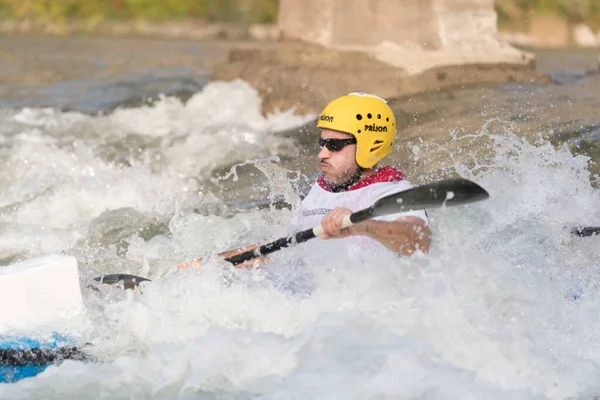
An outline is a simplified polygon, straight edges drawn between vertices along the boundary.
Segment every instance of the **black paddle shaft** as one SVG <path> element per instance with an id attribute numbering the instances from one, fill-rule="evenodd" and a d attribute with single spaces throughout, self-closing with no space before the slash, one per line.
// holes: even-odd
<path id="1" fill-rule="evenodd" d="M 126 274 L 109 274 L 104 276 L 95 277 L 94 280 L 98 281 L 102 284 L 108 284 L 110 285 L 122 282 L 125 289 L 133 289 L 137 287 L 141 282 L 146 281 L 150 281 L 149 279 L 134 275 Z"/>
<path id="2" fill-rule="evenodd" d="M 305 242 L 316 237 L 312 228 L 307 230 L 299 232 L 291 236 L 280 238 L 274 241 L 256 248 L 224 259 L 234 265 L 237 265 L 255 258 L 270 254 L 283 248 L 299 243 Z"/>
<path id="3" fill-rule="evenodd" d="M 483 188 L 471 181 L 461 178 L 456 178 L 419 186 L 381 198 L 370 207 L 356 212 L 350 215 L 350 220 L 354 224 L 379 216 L 429 208 L 461 205 L 486 199 L 490 196 Z M 315 237 L 314 228 L 299 232 L 290 236 L 281 238 L 269 243 L 225 259 L 235 265 L 266 255 L 295 244 L 305 242 Z"/>
<path id="4" fill-rule="evenodd" d="M 586 237 L 600 235 L 600 226 L 596 227 L 589 226 L 585 227 L 581 227 L 573 228 L 571 231 L 572 234 L 582 237 Z"/>

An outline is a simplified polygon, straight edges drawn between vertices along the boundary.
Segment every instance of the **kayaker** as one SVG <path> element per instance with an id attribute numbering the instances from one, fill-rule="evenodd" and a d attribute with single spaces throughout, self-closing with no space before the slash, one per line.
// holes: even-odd
<path id="1" fill-rule="evenodd" d="M 419 251 L 425 253 L 429 251 L 430 237 L 429 221 L 425 210 L 413 211 L 376 218 L 342 229 L 342 219 L 351 213 L 370 206 L 378 199 L 390 194 L 406 190 L 412 187 L 401 171 L 391 166 L 380 167 L 379 162 L 391 152 L 396 129 L 396 121 L 393 112 L 385 100 L 374 95 L 363 93 L 352 93 L 333 100 L 323 109 L 316 124 L 322 130 L 318 142 L 320 150 L 318 154 L 322 174 L 302 202 L 302 208 L 296 211 L 295 223 L 301 231 L 321 224 L 324 231 L 322 239 L 344 239 L 350 248 L 358 247 L 385 248 L 400 255 L 410 255 Z M 256 245 L 221 253 L 222 257 L 227 258 L 257 246 Z M 195 267 L 199 267 L 201 259 L 190 262 Z M 178 268 L 190 267 L 189 262 L 178 266 Z M 247 267 L 255 264 L 250 262 L 238 265 Z"/>

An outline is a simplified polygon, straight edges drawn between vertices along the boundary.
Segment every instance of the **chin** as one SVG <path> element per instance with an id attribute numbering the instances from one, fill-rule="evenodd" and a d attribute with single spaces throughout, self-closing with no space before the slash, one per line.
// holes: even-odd
<path id="1" fill-rule="evenodd" d="M 324 178 L 325 182 L 326 182 L 331 185 L 336 185 L 340 183 L 340 180 L 338 179 L 333 178 L 330 176 L 326 174 L 324 174 Z"/>

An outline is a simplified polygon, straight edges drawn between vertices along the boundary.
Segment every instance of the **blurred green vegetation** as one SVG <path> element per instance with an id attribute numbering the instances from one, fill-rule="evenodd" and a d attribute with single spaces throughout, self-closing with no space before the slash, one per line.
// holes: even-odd
<path id="1" fill-rule="evenodd" d="M 211 22 L 254 23 L 266 23 L 275 22 L 278 10 L 278 0 L 0 0 L 0 20 L 27 21 L 32 23 L 61 25 L 69 21 L 83 21 L 91 25 L 109 21 L 144 21 L 155 22 L 177 20 L 203 20 Z M 540 13 L 553 14 L 566 19 L 570 22 L 584 22 L 595 28 L 600 28 L 600 0 L 496 0 L 495 4 L 500 28 L 509 28 L 526 29 L 531 13 Z"/>
<path id="2" fill-rule="evenodd" d="M 121 20 L 148 21 L 162 21 L 188 19 L 200 19 L 210 21 L 250 23 L 266 23 L 275 21 L 278 10 L 278 0 L 0 0 L 0 19 L 8 20 L 26 20 L 31 22 L 60 24 L 71 20 L 94 22 Z"/>
<path id="3" fill-rule="evenodd" d="M 495 0 L 495 6 L 498 16 L 498 23 L 500 28 L 510 28 L 522 30 L 526 29 L 532 14 L 551 14 L 565 19 L 570 23 L 578 23 L 583 22 L 596 29 L 600 28 L 600 0 Z"/>

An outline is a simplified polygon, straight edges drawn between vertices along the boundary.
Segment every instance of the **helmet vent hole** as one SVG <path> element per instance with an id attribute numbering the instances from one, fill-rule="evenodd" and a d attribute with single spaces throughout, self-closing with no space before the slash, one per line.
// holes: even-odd
<path id="1" fill-rule="evenodd" d="M 373 147 L 370 150 L 370 152 L 374 152 L 374 151 L 378 150 L 383 147 L 383 143 L 385 143 L 381 140 L 377 140 L 373 143 Z"/>
<path id="2" fill-rule="evenodd" d="M 356 117 L 357 120 L 362 120 L 362 115 L 361 114 L 357 114 Z"/>
<path id="3" fill-rule="evenodd" d="M 357 133 L 361 133 L 361 132 L 360 128 L 358 131 L 357 129 Z"/>
<path id="4" fill-rule="evenodd" d="M 389 122 L 389 117 L 386 117 L 386 122 Z"/>
<path id="5" fill-rule="evenodd" d="M 372 118 L 372 114 L 368 113 L 370 114 L 367 114 L 367 118 L 370 119 Z"/>
<path id="6" fill-rule="evenodd" d="M 379 119 L 381 119 L 381 114 L 378 114 L 377 117 Z"/>

